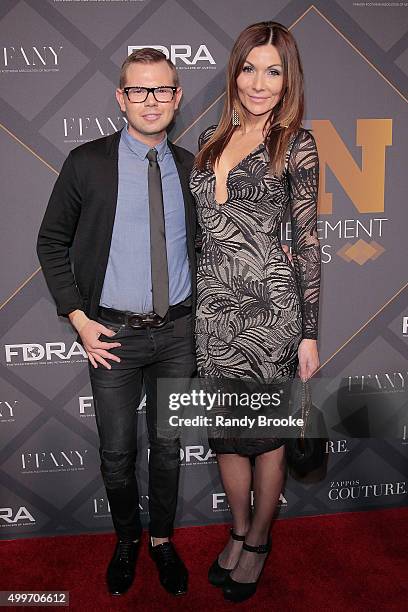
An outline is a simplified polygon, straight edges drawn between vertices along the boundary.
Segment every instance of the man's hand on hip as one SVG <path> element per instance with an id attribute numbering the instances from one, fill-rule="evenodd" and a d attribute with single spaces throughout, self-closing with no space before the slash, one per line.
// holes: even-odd
<path id="1" fill-rule="evenodd" d="M 115 332 L 106 327 L 102 324 L 88 318 L 84 312 L 80 310 L 75 310 L 68 315 L 71 323 L 80 336 L 84 347 L 87 353 L 89 359 L 94 368 L 97 368 L 99 363 L 109 370 L 112 366 L 105 360 L 109 359 L 120 363 L 120 357 L 110 354 L 109 350 L 113 348 L 120 347 L 122 343 L 116 342 L 103 342 L 99 340 L 100 335 L 103 334 L 108 337 L 114 336 Z"/>

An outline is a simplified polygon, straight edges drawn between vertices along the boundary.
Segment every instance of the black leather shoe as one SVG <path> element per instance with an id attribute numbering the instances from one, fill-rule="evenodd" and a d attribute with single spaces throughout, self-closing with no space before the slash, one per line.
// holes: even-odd
<path id="1" fill-rule="evenodd" d="M 171 542 L 167 542 L 154 546 L 149 542 L 149 552 L 151 557 L 155 563 L 159 572 L 159 576 L 161 584 L 170 594 L 177 595 L 182 595 L 187 593 L 188 581 L 188 573 L 184 564 L 180 558 Z"/>
<path id="2" fill-rule="evenodd" d="M 109 592 L 113 595 L 120 595 L 124 593 L 129 589 L 133 582 L 136 563 L 140 547 L 140 540 L 135 543 L 131 541 L 123 540 L 118 540 L 113 556 L 108 567 L 106 576 Z"/>
<path id="3" fill-rule="evenodd" d="M 224 585 L 226 579 L 234 568 L 227 569 L 219 565 L 218 556 L 209 569 L 208 574 L 208 580 L 213 586 L 220 587 Z M 231 527 L 230 532 L 231 538 L 237 541 L 245 541 L 245 535 L 236 535 Z"/>
<path id="4" fill-rule="evenodd" d="M 230 575 L 228 575 L 223 586 L 223 595 L 226 600 L 234 602 L 241 602 L 247 600 L 255 594 L 265 563 L 256 581 L 249 583 L 243 583 L 235 581 Z M 243 546 L 243 550 L 260 554 L 270 553 L 270 539 L 268 543 L 260 546 L 251 546 L 244 543 Z"/>

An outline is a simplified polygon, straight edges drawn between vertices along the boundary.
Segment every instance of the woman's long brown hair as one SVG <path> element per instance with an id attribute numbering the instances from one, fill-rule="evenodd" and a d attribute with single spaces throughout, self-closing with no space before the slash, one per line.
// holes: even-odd
<path id="1" fill-rule="evenodd" d="M 283 172 L 285 161 L 285 156 L 290 138 L 301 126 L 304 110 L 304 100 L 303 71 L 297 45 L 295 39 L 285 26 L 277 22 L 270 21 L 259 23 L 249 26 L 240 34 L 233 47 L 228 64 L 227 75 L 226 96 L 220 121 L 216 130 L 197 155 L 195 162 L 197 168 L 202 170 L 209 164 L 213 169 L 216 164 L 235 130 L 231 120 L 233 108 L 237 110 L 240 120 L 241 126 L 245 125 L 246 111 L 239 99 L 237 87 L 237 78 L 241 72 L 248 55 L 254 47 L 271 44 L 276 47 L 281 59 L 283 71 L 283 84 L 280 99 L 271 111 L 265 125 L 264 140 L 271 161 L 271 168 L 276 175 L 280 176 Z"/>

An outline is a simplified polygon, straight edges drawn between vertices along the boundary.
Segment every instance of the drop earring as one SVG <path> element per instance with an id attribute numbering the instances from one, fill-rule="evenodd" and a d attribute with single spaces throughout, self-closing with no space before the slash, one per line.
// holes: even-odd
<path id="1" fill-rule="evenodd" d="M 281 107 L 282 109 L 285 103 L 286 93 L 281 100 Z M 288 128 L 288 125 L 283 123 L 280 124 L 282 128 Z"/>
<path id="2" fill-rule="evenodd" d="M 240 119 L 238 113 L 234 107 L 232 111 L 232 116 L 231 121 L 232 119 L 232 124 L 234 127 L 239 126 L 240 126 Z"/>

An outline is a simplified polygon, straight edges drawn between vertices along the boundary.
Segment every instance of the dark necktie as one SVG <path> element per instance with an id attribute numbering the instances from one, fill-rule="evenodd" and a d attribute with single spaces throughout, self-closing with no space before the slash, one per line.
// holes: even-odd
<path id="1" fill-rule="evenodd" d="M 146 155 L 149 162 L 148 173 L 148 183 L 150 223 L 151 263 L 152 290 L 153 296 L 153 311 L 163 318 L 169 309 L 169 288 L 166 243 L 161 176 L 159 165 L 157 161 L 157 151 L 151 148 Z"/>

